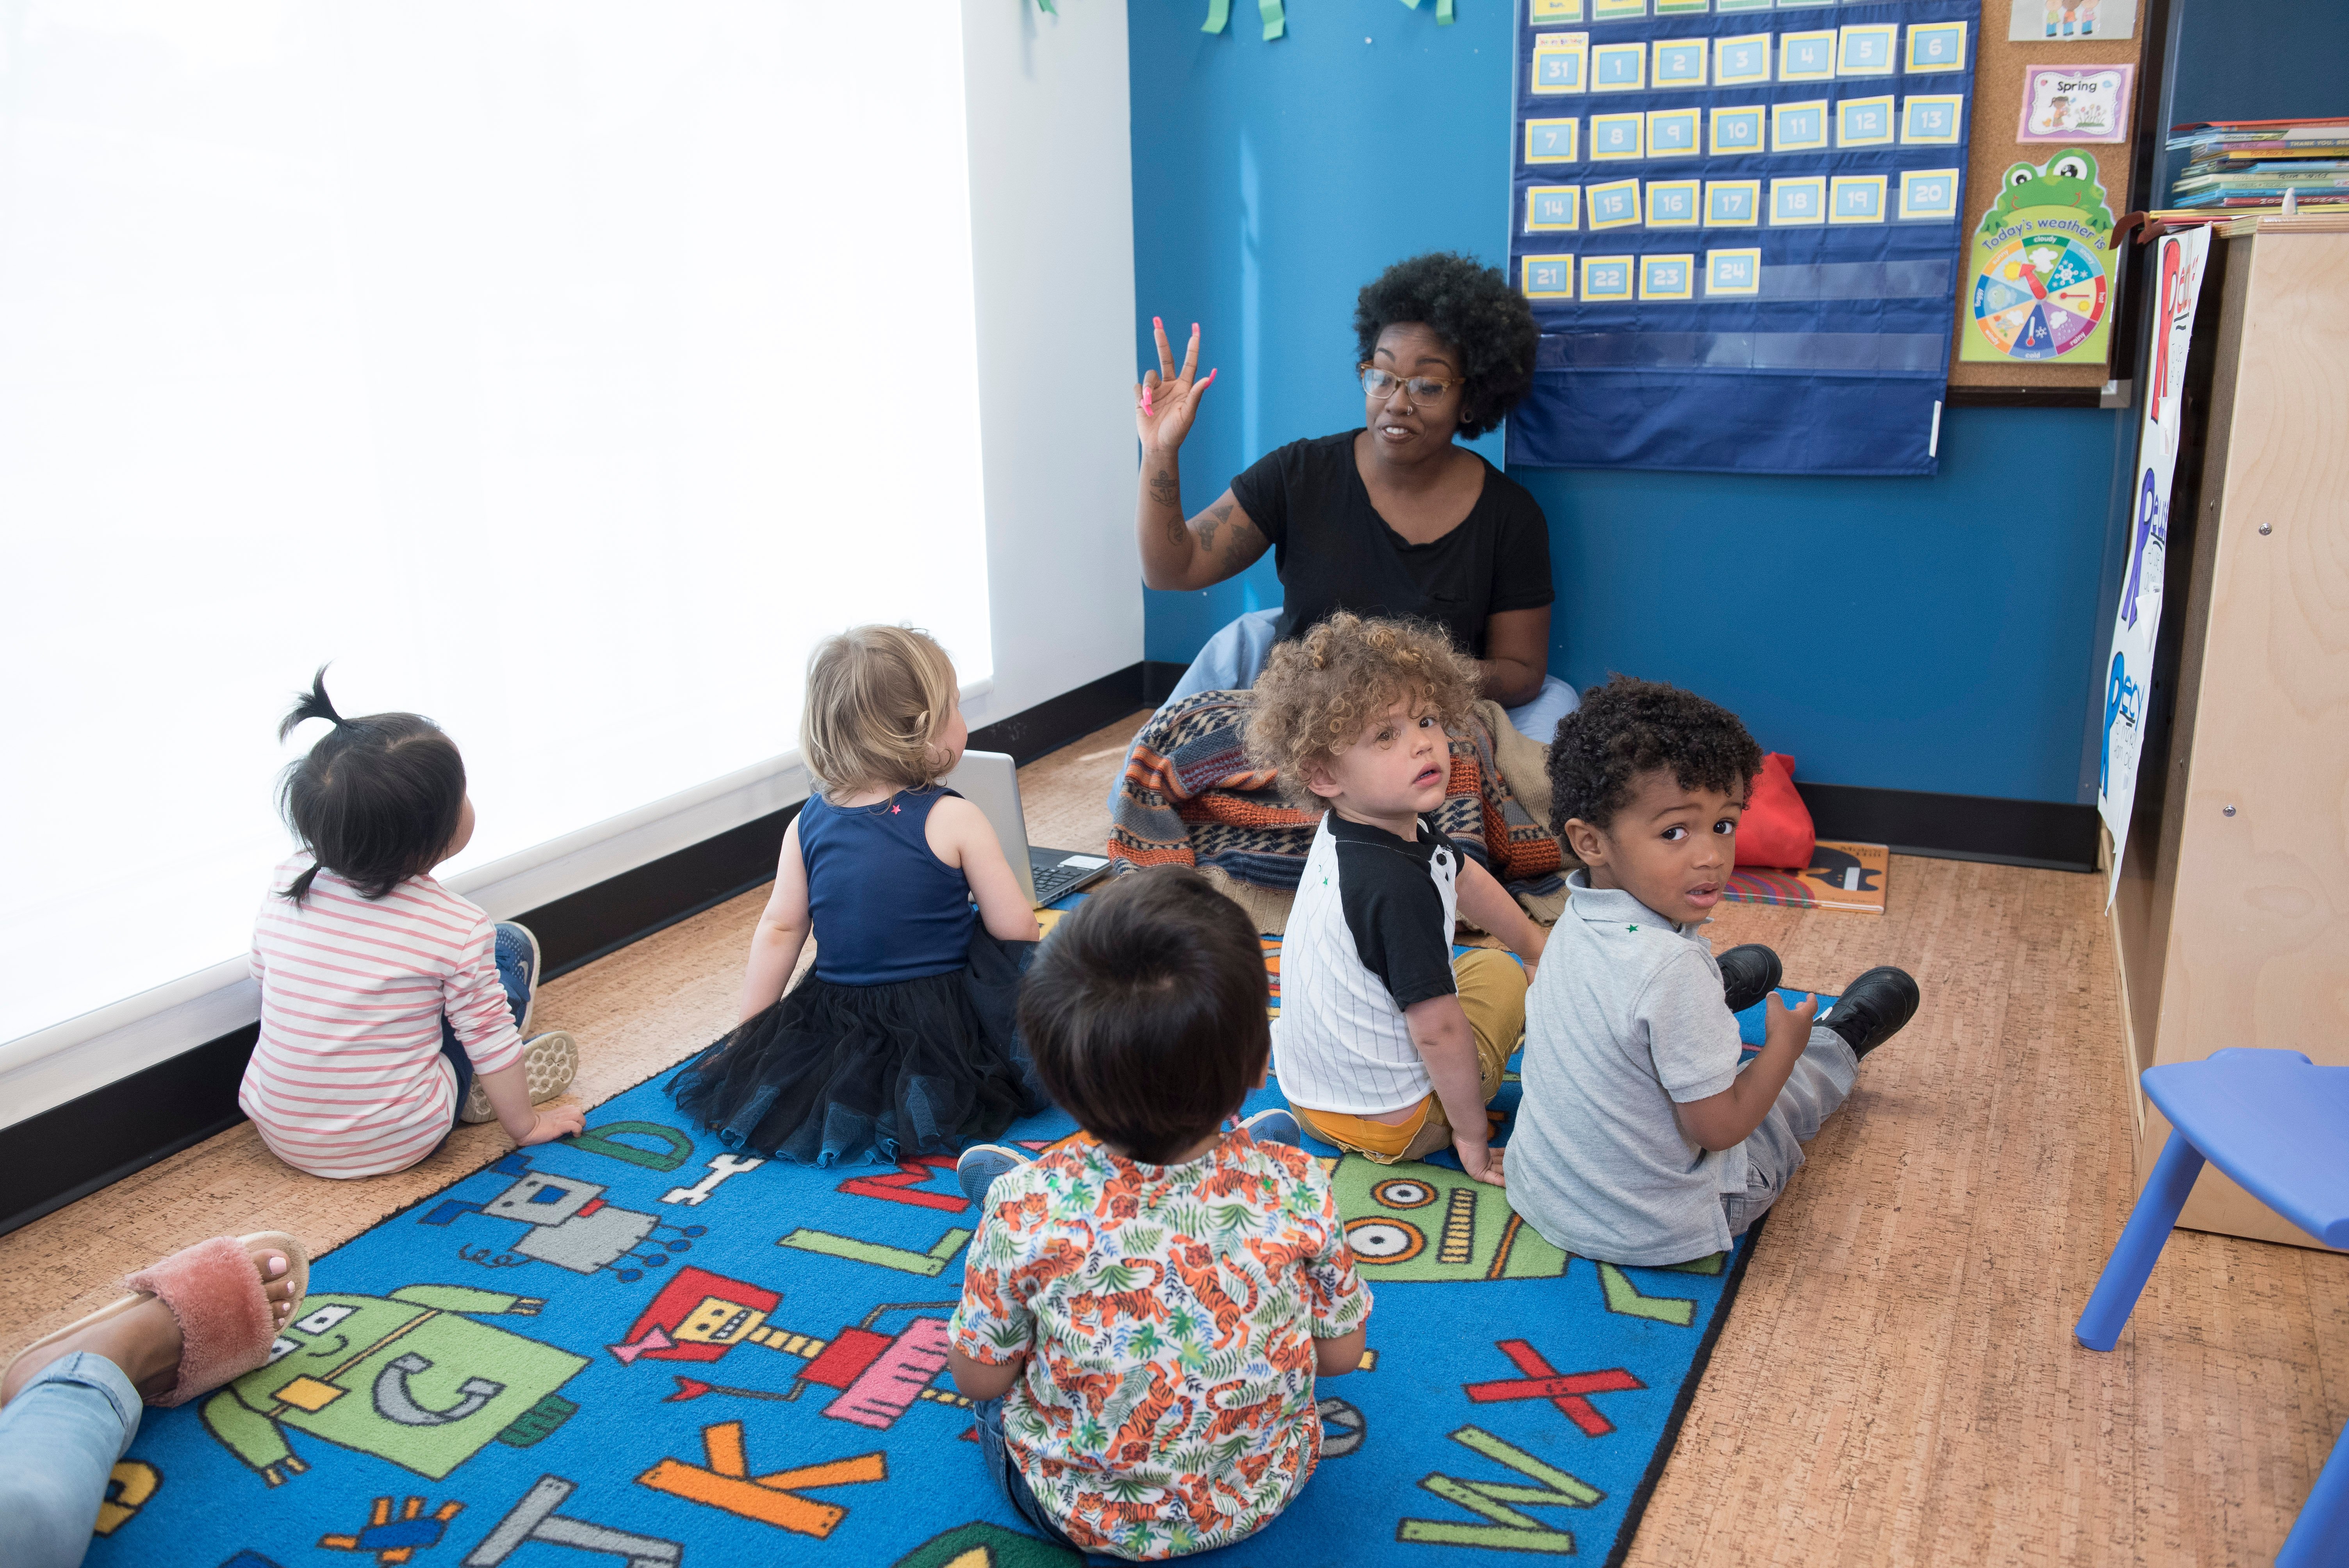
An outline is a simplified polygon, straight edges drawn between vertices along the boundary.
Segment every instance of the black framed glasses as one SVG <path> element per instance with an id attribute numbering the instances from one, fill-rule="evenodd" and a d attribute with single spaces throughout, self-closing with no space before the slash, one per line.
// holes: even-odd
<path id="1" fill-rule="evenodd" d="M 1358 366 L 1362 391 L 1371 397 L 1382 399 L 1391 398 L 1399 388 L 1406 391 L 1413 404 L 1431 402 L 1440 398 L 1453 387 L 1464 385 L 1464 378 L 1447 379 L 1422 377 L 1403 378 L 1368 362 Z"/>

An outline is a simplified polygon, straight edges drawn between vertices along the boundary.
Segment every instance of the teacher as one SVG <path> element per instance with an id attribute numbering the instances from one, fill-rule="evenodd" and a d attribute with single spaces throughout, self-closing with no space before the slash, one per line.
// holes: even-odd
<path id="1" fill-rule="evenodd" d="M 1178 454 L 1215 373 L 1195 379 L 1201 336 L 1195 323 L 1178 374 L 1163 324 L 1153 322 L 1160 364 L 1134 389 L 1136 427 L 1143 449 L 1136 523 L 1145 584 L 1159 590 L 1200 590 L 1235 576 L 1271 549 L 1285 596 L 1274 640 L 1289 640 L 1342 608 L 1366 616 L 1414 617 L 1440 624 L 1479 663 L 1481 695 L 1513 708 L 1543 693 L 1553 598 L 1546 517 L 1529 493 L 1455 438 L 1490 431 L 1530 387 L 1538 332 L 1528 307 L 1502 273 L 1459 254 L 1429 253 L 1397 263 L 1360 292 L 1355 316 L 1364 408 L 1362 428 L 1284 445 L 1258 459 L 1200 513 L 1185 517 Z"/>

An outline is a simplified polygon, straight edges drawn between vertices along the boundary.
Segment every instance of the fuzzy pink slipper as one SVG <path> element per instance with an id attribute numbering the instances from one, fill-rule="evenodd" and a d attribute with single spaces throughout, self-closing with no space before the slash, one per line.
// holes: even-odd
<path id="1" fill-rule="evenodd" d="M 307 1286 L 307 1251 L 292 1236 L 280 1233 L 264 1233 L 241 1238 L 218 1237 L 198 1243 L 126 1277 L 125 1288 L 160 1298 L 178 1321 L 183 1339 L 177 1380 L 170 1391 L 147 1402 L 162 1408 L 181 1405 L 266 1363 L 275 1335 L 275 1315 L 251 1258 L 255 1245 L 284 1253 L 293 1285 L 294 1316 Z"/>

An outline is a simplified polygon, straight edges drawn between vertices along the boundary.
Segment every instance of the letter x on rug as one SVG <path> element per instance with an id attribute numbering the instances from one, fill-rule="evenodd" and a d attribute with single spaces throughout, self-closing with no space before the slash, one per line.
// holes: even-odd
<path id="1" fill-rule="evenodd" d="M 1057 1568 L 1077 1558 L 1023 1532 L 984 1471 L 967 1402 L 945 1375 L 947 1335 L 975 1221 L 946 1157 L 823 1170 L 737 1155 L 680 1123 L 662 1074 L 596 1109 L 585 1137 L 512 1153 L 326 1254 L 272 1364 L 183 1408 L 152 1411 L 113 1481 L 88 1563 L 212 1568 L 717 1568 L 772 1563 L 862 1568 Z M 1206 1558 L 1233 1567 L 1401 1564 L 1471 1568 L 1542 1555 L 1619 1562 L 1664 1464 L 1753 1246 L 1670 1268 L 1619 1268 L 1561 1253 L 1450 1161 L 1385 1167 L 1309 1142 L 1330 1171 L 1361 1274 L 1376 1295 L 1365 1368 L 1320 1386 L 1323 1460 L 1288 1511 L 1257 1536 Z M 1073 1127 L 1056 1110 L 1018 1124 L 1008 1139 L 1040 1149 Z M 1279 1103 L 1277 1087 L 1250 1098 L 1248 1110 Z M 1762 1008 L 1740 1021 L 1758 1046 Z"/>

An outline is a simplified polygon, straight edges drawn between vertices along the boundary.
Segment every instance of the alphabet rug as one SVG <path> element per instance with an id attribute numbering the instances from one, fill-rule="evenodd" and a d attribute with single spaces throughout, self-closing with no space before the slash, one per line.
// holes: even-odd
<path id="1" fill-rule="evenodd" d="M 304 1308 L 269 1365 L 184 1408 L 153 1411 L 114 1478 L 88 1561 L 96 1568 L 164 1562 L 186 1568 L 710 1568 L 753 1562 L 890 1568 L 1044 1568 L 1077 1559 L 1024 1532 L 984 1471 L 968 1405 L 945 1373 L 947 1334 L 976 1221 L 945 1156 L 825 1170 L 738 1155 L 687 1125 L 665 1092 L 666 1073 L 594 1109 L 583 1138 L 512 1152 L 318 1259 Z M 1622 1268 L 1561 1253 L 1450 1159 L 1387 1167 L 1309 1143 L 1330 1172 L 1374 1308 L 1364 1369 L 1321 1383 L 1322 1461 L 1287 1512 L 1253 1538 L 1212 1555 L 1230 1567 L 1402 1564 L 1463 1568 L 1547 1556 L 1614 1563 L 1627 1548 L 1730 1305 L 1753 1244 L 1671 1268 Z M 1019 1123 L 1008 1138 L 1039 1150 L 1074 1129 L 1057 1110 Z M 1761 1040 L 1760 1007 L 1740 1017 L 1748 1042 Z M 1251 1097 L 1250 1110 L 1279 1103 L 1277 1087 Z"/>

